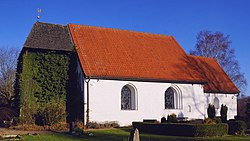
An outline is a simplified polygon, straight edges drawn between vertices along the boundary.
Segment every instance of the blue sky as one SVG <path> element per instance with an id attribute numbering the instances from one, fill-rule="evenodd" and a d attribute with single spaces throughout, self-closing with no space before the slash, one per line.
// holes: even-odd
<path id="1" fill-rule="evenodd" d="M 38 8 L 42 8 L 42 12 L 40 21 L 45 22 L 61 24 L 73 23 L 97 26 L 108 27 L 146 32 L 156 33 L 174 36 L 187 53 L 190 49 L 194 49 L 197 33 L 202 30 L 219 31 L 231 36 L 232 46 L 235 50 L 237 59 L 239 62 L 241 69 L 250 84 L 250 35 L 250 1 L 246 0 L 162 0 L 0 0 L 0 47 L 15 46 L 22 47 L 30 31 L 33 24 L 37 21 L 36 17 Z M 250 95 L 250 86 L 248 86 L 248 95 Z"/>

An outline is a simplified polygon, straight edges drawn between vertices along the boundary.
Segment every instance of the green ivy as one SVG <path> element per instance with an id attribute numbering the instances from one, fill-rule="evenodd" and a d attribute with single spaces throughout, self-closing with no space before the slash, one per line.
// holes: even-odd
<path id="1" fill-rule="evenodd" d="M 47 109 L 52 105 L 59 105 L 62 107 L 58 108 L 58 107 L 51 111 L 55 113 L 60 113 L 61 115 L 65 115 L 66 109 L 66 104 L 67 84 L 69 77 L 69 66 L 71 54 L 63 52 L 60 53 L 52 51 L 30 51 L 22 54 L 22 58 L 19 62 L 21 65 L 21 71 L 19 71 L 19 81 L 18 79 L 19 86 L 20 108 L 20 118 L 23 123 L 34 124 L 37 116 L 44 118 L 43 120 L 44 124 L 49 124 L 57 122 L 49 120 L 47 122 L 46 119 L 53 119 L 45 116 L 48 116 L 48 112 L 43 111 Z M 65 116 L 59 119 L 60 120 L 65 120 Z M 38 115 L 42 113 L 46 113 L 46 115 Z M 62 111 L 53 111 L 57 109 Z M 56 115 L 50 114 L 54 116 Z"/>

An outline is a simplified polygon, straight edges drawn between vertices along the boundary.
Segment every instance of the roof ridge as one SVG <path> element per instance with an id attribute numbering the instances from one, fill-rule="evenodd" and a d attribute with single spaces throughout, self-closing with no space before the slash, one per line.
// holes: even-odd
<path id="1" fill-rule="evenodd" d="M 90 25 L 76 24 L 70 23 L 68 24 L 75 25 L 84 27 L 95 28 L 101 29 L 103 30 L 105 29 L 117 31 L 124 31 L 134 33 L 141 34 L 152 35 L 156 36 L 155 35 L 163 37 L 167 37 L 169 38 L 173 36 L 171 35 L 159 34 L 148 32 L 138 31 L 132 30 L 122 29 L 109 27 L 95 26 Z"/>
<path id="2" fill-rule="evenodd" d="M 221 69 L 223 70 L 215 59 L 201 56 L 196 56 L 188 55 L 173 36 L 169 36 L 158 34 L 149 33 L 118 29 L 77 24 L 68 24 L 73 40 L 75 43 L 80 62 L 84 71 L 85 77 L 99 78 L 103 79 L 132 80 L 138 81 L 138 79 L 144 79 L 144 81 L 159 80 L 165 80 L 169 81 L 172 80 L 180 81 L 185 80 L 185 83 L 195 83 L 208 82 L 204 88 L 205 92 L 215 90 L 219 92 L 227 92 L 237 93 L 238 91 L 232 81 L 227 81 L 229 78 Z M 223 82 L 224 86 L 218 83 L 220 78 Z M 190 62 L 194 61 L 194 63 Z"/>
<path id="3" fill-rule="evenodd" d="M 33 23 L 36 24 L 44 24 L 51 25 L 60 26 L 64 26 L 64 27 L 68 25 L 61 24 L 57 24 L 45 22 L 36 21 L 38 22 Z"/>

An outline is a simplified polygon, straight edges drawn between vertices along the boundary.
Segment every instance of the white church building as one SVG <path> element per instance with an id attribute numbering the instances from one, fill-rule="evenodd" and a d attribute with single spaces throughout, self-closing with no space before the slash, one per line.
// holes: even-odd
<path id="1" fill-rule="evenodd" d="M 207 117 L 207 108 L 209 103 L 215 105 L 217 116 L 220 116 L 220 108 L 222 103 L 228 107 L 228 119 L 234 118 L 237 114 L 237 96 L 240 92 L 220 66 L 216 60 L 209 58 L 188 55 L 172 36 L 131 31 L 74 24 L 68 24 L 66 27 L 70 36 L 71 40 L 75 47 L 78 57 L 78 62 L 77 71 L 84 101 L 83 109 L 85 124 L 89 122 L 96 122 L 101 123 L 107 121 L 116 121 L 122 126 L 131 125 L 133 121 L 141 121 L 145 119 L 155 119 L 159 121 L 162 117 L 174 113 L 180 118 L 195 119 L 203 119 Z M 37 23 L 41 25 L 47 23 Z"/>

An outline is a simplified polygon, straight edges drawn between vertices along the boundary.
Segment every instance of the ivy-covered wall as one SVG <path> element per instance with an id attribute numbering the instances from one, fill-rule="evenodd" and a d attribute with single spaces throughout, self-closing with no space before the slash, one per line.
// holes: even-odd
<path id="1" fill-rule="evenodd" d="M 55 123 L 60 122 L 66 121 L 66 117 L 72 112 L 65 110 L 71 108 L 66 108 L 67 105 L 74 106 L 78 106 L 82 103 L 77 103 L 73 101 L 73 105 L 69 100 L 75 95 L 78 95 L 74 92 L 78 92 L 74 88 L 74 84 L 69 83 L 74 79 L 74 65 L 76 61 L 75 55 L 71 52 L 53 51 L 33 49 L 26 50 L 24 49 L 21 54 L 19 58 L 17 74 L 17 78 L 16 91 L 19 97 L 20 119 L 21 123 L 29 124 L 50 125 Z M 82 97 L 74 97 L 74 99 L 82 99 Z"/>

